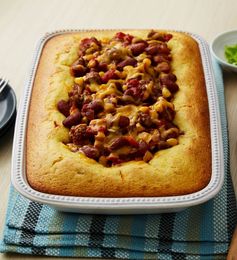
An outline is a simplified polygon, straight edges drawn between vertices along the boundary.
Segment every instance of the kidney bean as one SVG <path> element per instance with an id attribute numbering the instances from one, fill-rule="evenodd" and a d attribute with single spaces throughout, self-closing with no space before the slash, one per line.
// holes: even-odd
<path id="1" fill-rule="evenodd" d="M 75 125 L 79 124 L 81 118 L 81 114 L 79 110 L 80 109 L 75 109 L 68 117 L 63 120 L 63 125 L 68 128 L 73 127 L 71 126 Z"/>
<path id="2" fill-rule="evenodd" d="M 153 59 L 154 63 L 157 64 L 163 62 L 170 62 L 172 60 L 171 56 L 167 55 L 159 55 L 161 54 L 154 56 Z"/>
<path id="3" fill-rule="evenodd" d="M 99 71 L 103 71 L 106 72 L 108 67 L 106 62 L 100 62 L 98 65 L 98 69 Z"/>
<path id="4" fill-rule="evenodd" d="M 114 69 L 111 69 L 106 72 L 105 73 L 102 77 L 101 80 L 102 78 L 102 83 L 106 84 L 104 83 L 106 83 L 111 79 L 117 79 L 119 78 Z"/>
<path id="5" fill-rule="evenodd" d="M 133 58 L 129 57 L 127 58 L 126 59 L 122 61 L 117 64 L 117 68 L 118 70 L 122 70 L 124 67 L 129 65 L 134 66 L 137 64 L 137 60 Z"/>
<path id="6" fill-rule="evenodd" d="M 168 80 L 165 81 L 165 84 L 162 84 L 167 87 L 170 92 L 173 93 L 177 92 L 179 90 L 179 86 L 174 82 L 173 81 L 168 79 Z"/>
<path id="7" fill-rule="evenodd" d="M 167 56 L 170 52 L 170 49 L 168 47 L 166 43 L 160 43 L 159 46 L 159 53 L 162 54 L 167 54 Z"/>
<path id="8" fill-rule="evenodd" d="M 95 112 L 91 109 L 90 109 L 86 111 L 85 114 L 85 115 L 89 121 L 93 120 L 95 117 Z"/>
<path id="9" fill-rule="evenodd" d="M 127 145 L 129 145 L 133 147 L 138 148 L 138 142 L 131 136 L 123 136 L 115 138 L 114 139 L 109 148 L 111 150 L 115 150 Z"/>
<path id="10" fill-rule="evenodd" d="M 178 91 L 179 90 L 179 86 L 175 83 L 174 82 L 171 84 L 167 85 L 167 87 L 171 93 L 174 93 Z"/>
<path id="11" fill-rule="evenodd" d="M 178 86 L 175 82 L 177 79 L 175 75 L 171 73 L 167 74 L 161 74 L 159 79 L 160 83 L 162 86 L 166 86 L 169 90 L 172 93 L 176 93 L 174 92 L 178 91 L 179 87 Z"/>
<path id="12" fill-rule="evenodd" d="M 175 138 L 177 138 L 179 134 L 178 132 L 172 131 L 174 132 L 170 132 L 166 137 L 166 139 Z"/>
<path id="13" fill-rule="evenodd" d="M 146 53 L 150 55 L 163 54 L 169 54 L 170 52 L 169 48 L 168 48 L 167 44 L 163 43 L 159 43 L 155 44 L 151 44 L 145 49 Z"/>
<path id="14" fill-rule="evenodd" d="M 97 82 L 99 85 L 101 82 L 101 78 L 98 72 L 92 71 L 88 73 L 87 73 L 85 77 L 85 83 L 90 83 Z"/>
<path id="15" fill-rule="evenodd" d="M 94 110 L 95 113 L 99 113 L 99 112 L 103 111 L 104 108 L 102 100 L 93 100 L 92 102 L 88 104 L 89 108 L 93 110 Z"/>
<path id="16" fill-rule="evenodd" d="M 84 103 L 81 110 L 83 116 L 84 111 L 85 113 L 87 109 L 88 111 L 89 107 L 88 108 L 89 104 L 89 101 L 88 103 Z"/>
<path id="17" fill-rule="evenodd" d="M 140 42 L 136 43 L 130 45 L 130 50 L 131 50 L 133 55 L 136 56 L 140 54 L 144 51 L 147 46 L 147 43 L 145 42 Z"/>
<path id="18" fill-rule="evenodd" d="M 170 74 L 169 72 L 168 77 L 171 81 L 175 82 L 177 79 L 176 75 L 175 75 L 171 73 Z"/>
<path id="19" fill-rule="evenodd" d="M 120 116 L 118 124 L 120 128 L 124 128 L 129 126 L 130 122 L 130 119 L 128 117 L 124 116 Z"/>
<path id="20" fill-rule="evenodd" d="M 79 57 L 73 64 L 74 65 L 80 65 L 78 64 L 85 66 L 86 68 L 86 63 L 83 57 Z"/>
<path id="21" fill-rule="evenodd" d="M 111 149 L 109 150 L 115 150 L 122 147 L 126 145 L 129 145 L 129 143 L 126 137 L 123 136 L 121 137 L 114 138 L 109 148 Z"/>
<path id="22" fill-rule="evenodd" d="M 156 71 L 160 73 L 161 72 L 169 73 L 167 72 L 169 72 L 171 68 L 169 64 L 170 63 L 164 62 L 162 62 L 158 64 L 155 68 Z"/>
<path id="23" fill-rule="evenodd" d="M 69 102 L 64 100 L 60 100 L 57 104 L 57 108 L 64 116 L 68 117 L 70 113 L 70 106 Z"/>
<path id="24" fill-rule="evenodd" d="M 149 148 L 148 144 L 145 141 L 141 140 L 140 142 L 139 140 L 139 145 L 137 149 L 134 149 L 130 151 L 130 153 L 126 155 L 126 157 L 128 160 L 141 159 Z"/>
<path id="25" fill-rule="evenodd" d="M 159 48 L 157 44 L 155 45 L 150 45 L 145 49 L 146 53 L 150 55 L 154 55 L 158 53 L 159 52 Z"/>
<path id="26" fill-rule="evenodd" d="M 99 158 L 100 154 L 99 150 L 95 147 L 94 146 L 84 145 L 84 146 L 80 148 L 81 153 L 82 152 L 88 157 L 92 159 L 97 160 Z"/>
<path id="27" fill-rule="evenodd" d="M 157 145 L 158 149 L 159 150 L 168 148 L 170 146 L 164 141 L 159 141 Z"/>
<path id="28" fill-rule="evenodd" d="M 85 75 L 87 70 L 87 68 L 80 64 L 75 64 L 77 65 L 72 65 L 70 69 L 70 72 L 73 77 L 81 77 Z"/>
<path id="29" fill-rule="evenodd" d="M 171 81 L 175 82 L 177 79 L 175 75 L 171 73 L 168 74 L 162 73 L 159 78 L 161 85 L 165 85 Z"/>

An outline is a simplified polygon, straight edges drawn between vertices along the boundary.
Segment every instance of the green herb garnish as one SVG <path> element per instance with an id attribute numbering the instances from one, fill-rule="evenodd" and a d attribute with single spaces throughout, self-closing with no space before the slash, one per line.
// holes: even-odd
<path id="1" fill-rule="evenodd" d="M 229 46 L 225 46 L 225 56 L 228 62 L 228 63 L 233 64 L 237 66 L 237 44 L 235 45 Z"/>

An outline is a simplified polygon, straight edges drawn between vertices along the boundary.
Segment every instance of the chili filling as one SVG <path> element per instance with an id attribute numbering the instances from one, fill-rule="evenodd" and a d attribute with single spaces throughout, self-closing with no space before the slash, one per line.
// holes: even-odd
<path id="1" fill-rule="evenodd" d="M 172 58 L 167 42 L 171 39 L 172 35 L 151 30 L 145 40 L 119 31 L 113 38 L 99 40 L 93 37 L 82 39 L 79 44 L 78 59 L 71 65 L 70 70 L 75 82 L 72 91 L 68 93 L 68 100 L 60 100 L 57 105 L 59 111 L 66 117 L 63 121 L 63 125 L 69 129 L 70 142 L 66 145 L 74 152 L 82 152 L 88 157 L 97 161 L 107 167 L 133 160 L 142 160 L 148 163 L 157 151 L 171 147 L 178 144 L 178 138 L 181 133 L 178 127 L 173 123 L 175 111 L 172 101 L 179 88 L 176 82 L 176 77 L 172 72 L 171 64 Z"/>

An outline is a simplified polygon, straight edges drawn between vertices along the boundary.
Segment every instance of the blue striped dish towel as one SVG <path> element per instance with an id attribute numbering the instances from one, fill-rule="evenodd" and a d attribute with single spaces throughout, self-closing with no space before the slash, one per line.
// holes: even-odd
<path id="1" fill-rule="evenodd" d="M 127 215 L 123 216 L 109 215 L 89 215 L 58 212 L 50 207 L 26 199 L 11 188 L 5 228 L 0 247 L 0 252 L 14 252 L 24 254 L 69 257 L 107 258 L 122 259 L 190 259 L 208 260 L 213 259 L 225 259 L 228 248 L 234 228 L 237 222 L 236 203 L 230 175 L 228 137 L 224 98 L 222 72 L 218 65 L 214 62 L 214 69 L 215 73 L 220 106 L 223 135 L 225 171 L 225 179 L 223 187 L 215 198 L 203 204 L 190 208 L 178 213 L 147 215 Z"/>

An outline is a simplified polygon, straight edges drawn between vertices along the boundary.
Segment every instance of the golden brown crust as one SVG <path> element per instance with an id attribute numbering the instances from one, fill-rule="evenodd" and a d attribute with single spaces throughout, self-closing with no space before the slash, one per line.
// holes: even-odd
<path id="1" fill-rule="evenodd" d="M 175 122 L 184 133 L 179 138 L 179 144 L 169 149 L 158 151 L 149 163 L 141 161 L 132 161 L 108 168 L 87 157 L 81 153 L 72 153 L 64 143 L 68 141 L 68 130 L 62 125 L 62 121 L 65 117 L 58 111 L 56 106 L 59 99 L 66 98 L 73 81 L 69 71 L 69 66 L 76 58 L 77 45 L 80 38 L 94 36 L 99 39 L 103 37 L 112 37 L 117 31 L 92 31 L 72 34 L 66 34 L 55 36 L 46 42 L 42 52 L 34 83 L 29 113 L 26 148 L 26 168 L 28 183 L 35 189 L 42 192 L 56 194 L 81 196 L 110 197 L 157 196 L 178 195 L 191 193 L 200 190 L 208 184 L 211 174 L 211 152 L 208 105 L 203 70 L 198 45 L 194 39 L 184 33 L 171 32 L 173 37 L 168 44 L 172 51 L 173 60 L 172 65 L 180 90 L 176 93 L 174 102 L 176 112 Z M 129 30 L 130 34 L 145 37 L 149 31 L 144 30 L 136 31 Z"/>

